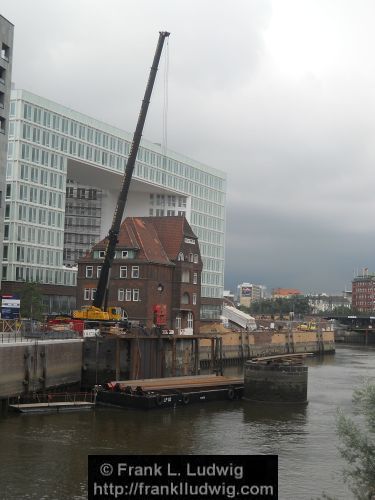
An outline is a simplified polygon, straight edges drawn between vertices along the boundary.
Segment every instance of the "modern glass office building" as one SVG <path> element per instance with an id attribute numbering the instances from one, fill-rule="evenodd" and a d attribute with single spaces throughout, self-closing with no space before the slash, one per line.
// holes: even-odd
<path id="1" fill-rule="evenodd" d="M 9 108 L 11 88 L 11 78 L 13 43 L 13 36 L 14 26 L 6 19 L 0 15 L 0 234 L 3 234 L 4 208 L 4 200 L 6 188 L 6 181 L 5 177 L 6 165 L 6 157 L 9 123 Z M 2 247 L 0 244 L 0 260 L 2 257 Z M 0 282 L 1 284 L 1 275 Z"/>
<path id="2" fill-rule="evenodd" d="M 131 134 L 26 91 L 14 89 L 11 96 L 8 151 L 7 156 L 4 231 L 4 252 L 2 266 L 2 279 L 9 282 L 24 281 L 37 281 L 45 284 L 74 286 L 76 282 L 75 263 L 93 244 L 106 235 L 110 226 L 132 139 Z M 185 215 L 199 239 L 203 261 L 202 284 L 202 318 L 217 318 L 223 293 L 226 179 L 225 173 L 163 148 L 159 145 L 143 140 L 138 155 L 124 216 L 158 216 Z"/>

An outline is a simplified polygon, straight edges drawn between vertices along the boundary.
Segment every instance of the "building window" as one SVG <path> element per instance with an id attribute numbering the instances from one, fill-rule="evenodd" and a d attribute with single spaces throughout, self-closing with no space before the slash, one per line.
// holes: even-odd
<path id="1" fill-rule="evenodd" d="M 131 301 L 132 297 L 132 290 L 130 289 L 126 289 L 125 297 L 125 301 Z"/>
<path id="2" fill-rule="evenodd" d="M 141 300 L 139 298 L 139 289 L 133 289 L 133 301 L 137 301 Z"/>
<path id="3" fill-rule="evenodd" d="M 5 96 L 4 92 L 0 91 L 0 108 L 4 108 L 4 96 Z"/>
<path id="4" fill-rule="evenodd" d="M 4 43 L 2 43 L 1 56 L 4 60 L 9 61 L 10 52 L 10 48 Z"/>
<path id="5" fill-rule="evenodd" d="M 8 260 L 8 245 L 4 245 L 3 248 L 3 258 L 4 262 L 6 260 Z"/>
<path id="6" fill-rule="evenodd" d="M 122 258 L 124 259 L 128 258 L 129 254 L 128 256 L 128 252 L 127 250 L 123 250 L 121 254 Z"/>
<path id="7" fill-rule="evenodd" d="M 198 263 L 198 254 L 194 254 L 194 263 Z"/>
<path id="8" fill-rule="evenodd" d="M 5 82 L 5 72 L 6 72 L 5 68 L 4 68 L 0 66 L 0 82 L 4 84 Z M 11 116 L 13 116 L 12 114 Z"/>
<path id="9" fill-rule="evenodd" d="M 176 330 L 180 330 L 181 328 L 181 317 L 179 316 L 178 315 L 175 319 L 175 326 Z"/>
<path id="10" fill-rule="evenodd" d="M 190 274 L 188 270 L 184 270 L 182 271 L 181 282 L 185 283 L 189 283 L 190 281 Z"/>
<path id="11" fill-rule="evenodd" d="M 184 261 L 184 255 L 181 251 L 178 255 L 178 261 Z"/>
<path id="12" fill-rule="evenodd" d="M 190 311 L 187 316 L 187 327 L 191 329 L 193 328 L 193 315 Z"/>
<path id="13" fill-rule="evenodd" d="M 100 277 L 102 266 L 97 266 L 97 275 L 96 275 L 98 279 Z"/>
<path id="14" fill-rule="evenodd" d="M 127 266 L 121 266 L 120 269 L 120 278 L 127 278 Z"/>
<path id="15" fill-rule="evenodd" d="M 93 266 L 86 266 L 86 278 L 92 278 L 93 276 Z"/>
<path id="16" fill-rule="evenodd" d="M 198 282 L 198 273 L 194 272 L 193 275 L 193 284 L 197 284 Z"/>
<path id="17" fill-rule="evenodd" d="M 185 305 L 189 304 L 190 300 L 189 295 L 186 291 L 182 296 L 181 300 L 181 304 Z"/>
<path id="18" fill-rule="evenodd" d="M 134 278 L 139 278 L 139 266 L 132 266 L 132 272 L 131 277 Z"/>
<path id="19" fill-rule="evenodd" d="M 5 118 L 4 118 L 0 116 L 0 132 L 4 134 L 5 134 L 6 126 L 6 122 Z"/>
<path id="20" fill-rule="evenodd" d="M 193 254 L 191 253 L 189 253 L 189 262 L 193 262 Z"/>
<path id="21" fill-rule="evenodd" d="M 105 251 L 101 250 L 103 251 L 99 251 L 98 254 L 99 254 L 99 258 L 104 258 L 105 256 Z"/>
<path id="22" fill-rule="evenodd" d="M 96 295 L 96 289 L 94 288 L 92 289 L 91 290 L 91 300 L 94 300 Z"/>
<path id="23" fill-rule="evenodd" d="M 124 294 L 124 289 L 120 288 L 118 290 L 118 301 L 124 301 L 124 297 L 125 293 Z"/>
<path id="24" fill-rule="evenodd" d="M 197 304 L 197 295 L 198 294 L 194 293 L 192 295 L 192 304 L 195 305 Z"/>
<path id="25" fill-rule="evenodd" d="M 88 288 L 85 288 L 84 291 L 84 300 L 90 300 L 90 291 L 92 291 Z"/>

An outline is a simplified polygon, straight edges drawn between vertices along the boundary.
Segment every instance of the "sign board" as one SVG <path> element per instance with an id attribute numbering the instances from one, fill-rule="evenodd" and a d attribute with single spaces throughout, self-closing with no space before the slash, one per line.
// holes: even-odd
<path id="1" fill-rule="evenodd" d="M 165 335 L 174 335 L 174 330 L 162 330 L 162 334 Z"/>
<path id="2" fill-rule="evenodd" d="M 20 316 L 20 299 L 15 296 L 9 295 L 3 295 L 1 301 L 1 319 L 18 319 Z"/>
<path id="3" fill-rule="evenodd" d="M 85 338 L 89 337 L 93 337 L 100 336 L 100 330 L 98 329 L 84 329 L 83 332 L 83 337 Z"/>
<path id="4" fill-rule="evenodd" d="M 245 297 L 250 297 L 252 293 L 252 289 L 249 287 L 242 287 L 241 291 L 241 295 Z"/>
<path id="5" fill-rule="evenodd" d="M 180 335 L 193 335 L 193 328 L 185 328 L 180 330 Z"/>

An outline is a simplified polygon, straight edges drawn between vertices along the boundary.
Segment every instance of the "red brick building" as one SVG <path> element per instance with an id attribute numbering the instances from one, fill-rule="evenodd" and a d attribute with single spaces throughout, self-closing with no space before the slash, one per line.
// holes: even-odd
<path id="1" fill-rule="evenodd" d="M 115 256 L 110 273 L 108 305 L 122 307 L 126 312 L 130 321 L 138 322 L 149 329 L 153 327 L 155 306 L 159 305 L 166 310 L 165 328 L 181 333 L 199 333 L 200 320 L 199 316 L 202 264 L 197 237 L 193 232 L 185 217 L 129 217 L 124 220 L 121 227 Z M 78 264 L 77 291 L 77 307 L 91 304 L 95 293 L 106 246 L 106 240 L 101 240 Z"/>
<path id="2" fill-rule="evenodd" d="M 362 276 L 358 276 L 352 280 L 352 308 L 357 311 L 366 313 L 375 311 L 375 275 L 366 273 Z"/>

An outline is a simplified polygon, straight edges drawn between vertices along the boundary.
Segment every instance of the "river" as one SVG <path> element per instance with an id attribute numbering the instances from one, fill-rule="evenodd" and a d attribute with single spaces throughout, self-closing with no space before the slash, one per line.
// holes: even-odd
<path id="1" fill-rule="evenodd" d="M 308 405 L 304 408 L 257 407 L 245 401 L 207 403 L 201 406 L 192 406 L 146 412 L 102 408 L 94 411 L 45 415 L 10 415 L 0 419 L 0 499 L 85 499 L 87 495 L 87 454 L 277 454 L 279 458 L 279 499 L 317 499 L 323 492 L 340 499 L 352 498 L 342 479 L 342 462 L 337 449 L 338 442 L 335 432 L 335 412 L 339 406 L 350 413 L 352 392 L 366 378 L 375 376 L 375 350 L 338 346 L 336 354 L 320 359 L 309 359 Z"/>

